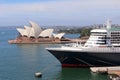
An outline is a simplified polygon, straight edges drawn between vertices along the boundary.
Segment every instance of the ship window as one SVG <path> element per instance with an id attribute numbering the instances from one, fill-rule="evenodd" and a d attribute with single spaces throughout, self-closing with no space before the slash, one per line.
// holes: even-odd
<path id="1" fill-rule="evenodd" d="M 106 37 L 99 37 L 99 39 L 106 39 Z"/>
<path id="2" fill-rule="evenodd" d="M 105 42 L 107 40 L 96 40 L 98 41 Z"/>

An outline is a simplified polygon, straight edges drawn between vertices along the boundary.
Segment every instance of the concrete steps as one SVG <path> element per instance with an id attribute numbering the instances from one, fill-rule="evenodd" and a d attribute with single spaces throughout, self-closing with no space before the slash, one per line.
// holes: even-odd
<path id="1" fill-rule="evenodd" d="M 90 67 L 90 70 L 95 73 L 107 73 L 108 74 L 110 79 L 113 80 L 120 80 L 120 66 L 117 66 L 113 67 Z"/>

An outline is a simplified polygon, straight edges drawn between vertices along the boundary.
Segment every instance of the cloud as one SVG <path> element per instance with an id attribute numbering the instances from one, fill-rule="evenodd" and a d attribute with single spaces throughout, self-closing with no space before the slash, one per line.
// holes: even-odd
<path id="1" fill-rule="evenodd" d="M 4 19 L 8 18 L 7 19 L 11 18 L 15 19 L 15 17 L 19 17 L 19 19 L 23 18 L 24 17 L 28 17 L 28 19 L 34 19 L 34 20 L 38 18 L 41 19 L 45 20 L 43 21 L 48 21 L 47 19 L 52 20 L 53 20 L 53 22 L 59 21 L 63 21 L 65 24 L 65 21 L 70 21 L 74 20 L 73 23 L 76 20 L 78 20 L 82 22 L 82 20 L 87 20 L 99 18 L 104 17 L 102 18 L 113 17 L 119 16 L 120 12 L 120 5 L 119 0 L 89 0 L 91 1 L 85 0 L 61 0 L 59 1 L 47 1 L 42 2 L 22 3 L 14 3 L 0 4 L 0 16 L 3 20 Z M 55 19 L 56 21 L 54 21 Z M 46 20 L 45 19 L 46 17 Z M 79 21 L 76 21 L 77 22 Z"/>
<path id="2" fill-rule="evenodd" d="M 7 4 L 2 4 L 0 5 L 0 9 L 2 12 L 3 13 L 9 14 L 10 13 L 18 13 L 33 12 L 31 13 L 37 12 L 52 11 L 57 12 L 58 10 L 58 12 L 62 11 L 67 12 L 77 11 L 80 12 L 78 11 L 91 10 L 95 10 L 99 9 L 97 10 L 113 9 L 117 9 L 119 8 L 120 10 L 120 5 L 119 0 L 90 0 L 92 1 L 84 0 L 71 0 L 67 1 L 67 0 L 65 1 L 57 1 L 45 2 L 29 3 L 23 3 Z"/>
<path id="3" fill-rule="evenodd" d="M 25 13 L 25 15 L 27 11 L 29 13 L 30 12 L 43 11 L 45 10 L 45 6 L 44 5 L 34 4 L 2 4 L 4 5 L 0 5 L 1 14 L 6 14 L 17 13 L 17 14 L 21 13 Z"/>

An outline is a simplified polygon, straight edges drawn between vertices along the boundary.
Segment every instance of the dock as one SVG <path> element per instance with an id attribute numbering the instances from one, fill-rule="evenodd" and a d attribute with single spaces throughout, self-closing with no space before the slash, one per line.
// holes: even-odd
<path id="1" fill-rule="evenodd" d="M 91 67 L 90 70 L 95 73 L 107 73 L 109 76 L 110 80 L 120 80 L 120 66 L 116 66 L 114 67 Z"/>
<path id="2" fill-rule="evenodd" d="M 95 73 L 107 73 L 108 69 L 108 67 L 91 67 L 90 70 Z"/>

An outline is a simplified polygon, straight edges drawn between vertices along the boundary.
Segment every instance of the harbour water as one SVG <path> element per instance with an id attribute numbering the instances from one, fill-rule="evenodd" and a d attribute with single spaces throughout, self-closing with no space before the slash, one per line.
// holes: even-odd
<path id="1" fill-rule="evenodd" d="M 61 68 L 61 66 L 58 60 L 47 51 L 46 52 L 45 47 L 52 46 L 58 46 L 58 44 L 9 44 L 7 41 L 10 39 L 14 39 L 16 38 L 18 34 L 16 30 L 14 29 L 0 29 L 0 64 L 0 80 L 108 80 L 108 75 L 99 74 L 93 73 L 88 69 L 90 68 Z M 40 72 L 42 73 L 42 77 L 40 78 L 35 77 L 34 75 L 36 72 Z M 61 45 L 60 43 L 59 45 Z"/>

